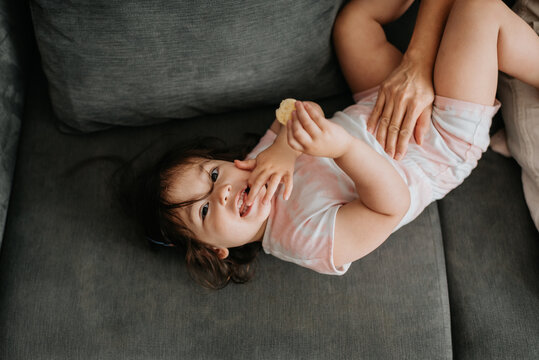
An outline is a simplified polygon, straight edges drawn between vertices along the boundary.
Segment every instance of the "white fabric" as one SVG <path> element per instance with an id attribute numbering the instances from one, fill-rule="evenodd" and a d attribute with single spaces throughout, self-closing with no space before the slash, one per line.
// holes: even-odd
<path id="1" fill-rule="evenodd" d="M 512 155 L 522 168 L 522 181 L 525 198 L 533 220 L 539 231 L 539 90 L 505 74 L 500 73 L 498 87 L 498 96 L 504 105 L 501 110 L 506 128 L 508 147 Z M 527 22 L 539 35 L 539 1 L 518 0 L 512 9 Z"/>

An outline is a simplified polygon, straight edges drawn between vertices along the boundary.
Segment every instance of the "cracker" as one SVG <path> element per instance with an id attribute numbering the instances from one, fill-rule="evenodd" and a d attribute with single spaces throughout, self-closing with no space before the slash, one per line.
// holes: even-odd
<path id="1" fill-rule="evenodd" d="M 284 100 L 280 103 L 280 107 L 276 110 L 276 117 L 279 122 L 284 125 L 291 119 L 292 115 L 292 113 L 295 109 L 295 104 L 296 100 L 291 98 L 289 98 Z"/>

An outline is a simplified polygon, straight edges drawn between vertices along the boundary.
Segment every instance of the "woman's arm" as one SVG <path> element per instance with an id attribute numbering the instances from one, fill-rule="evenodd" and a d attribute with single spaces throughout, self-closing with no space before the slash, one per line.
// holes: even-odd
<path id="1" fill-rule="evenodd" d="M 359 259 L 369 253 L 385 241 L 407 212 L 410 202 L 409 190 L 401 177 L 390 162 L 362 141 L 350 135 L 344 128 L 320 116 L 308 106 L 298 102 L 291 121 L 287 125 L 289 143 L 292 148 L 310 155 L 333 158 L 338 166 L 354 181 L 359 199 L 346 204 L 340 208 L 337 215 L 334 239 L 334 261 L 337 266 Z"/>
<path id="2" fill-rule="evenodd" d="M 420 5 L 414 30 L 407 50 L 404 55 L 404 58 L 417 65 L 432 75 L 434 64 L 444 28 L 451 8 L 453 4 L 454 0 L 422 0 Z"/>
<path id="3" fill-rule="evenodd" d="M 349 2 L 338 15 L 334 28 L 333 37 L 335 47 L 343 73 L 352 92 L 357 93 L 381 84 L 376 105 L 367 123 L 369 131 L 374 134 L 387 153 L 398 159 L 404 154 L 412 134 L 419 144 L 430 124 L 430 111 L 434 96 L 432 76 L 434 63 L 438 47 L 447 17 L 454 0 L 422 0 L 411 40 L 404 56 L 397 48 L 388 42 L 382 26 L 400 17 L 412 2 L 408 0 L 355 0 Z"/>
<path id="4" fill-rule="evenodd" d="M 378 141 L 384 146 L 387 153 L 399 160 L 405 153 L 412 134 L 420 145 L 424 135 L 430 125 L 430 117 L 434 98 L 433 73 L 435 60 L 446 21 L 454 0 L 421 0 L 416 22 L 411 40 L 399 66 L 382 82 L 378 98 L 367 125 L 370 132 L 374 133 L 376 126 L 378 125 L 376 136 Z"/>

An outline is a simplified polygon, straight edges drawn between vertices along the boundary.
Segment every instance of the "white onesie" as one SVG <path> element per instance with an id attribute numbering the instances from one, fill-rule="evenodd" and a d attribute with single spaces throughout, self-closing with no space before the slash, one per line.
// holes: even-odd
<path id="1" fill-rule="evenodd" d="M 412 137 L 406 154 L 400 162 L 390 158 L 373 135 L 366 130 L 366 123 L 376 101 L 378 89 L 374 88 L 353 96 L 357 103 L 334 115 L 330 120 L 341 125 L 352 135 L 364 141 L 391 162 L 408 186 L 411 198 L 410 208 L 394 231 L 413 220 L 432 202 L 441 198 L 461 183 L 470 173 L 489 144 L 489 130 L 492 118 L 500 106 L 499 101 L 493 106 L 486 106 L 437 96 L 434 103 L 431 125 L 420 147 Z M 296 161 L 293 179 L 295 185 L 288 201 L 282 199 L 282 187 L 273 195 L 272 206 L 262 244 L 265 252 L 321 273 L 343 275 L 351 264 L 336 268 L 333 261 L 334 226 L 337 212 L 341 206 L 358 198 L 353 180 L 337 166 L 333 159 L 317 157 L 302 154 Z M 276 134 L 269 129 L 247 158 L 254 158 L 275 141 Z"/>

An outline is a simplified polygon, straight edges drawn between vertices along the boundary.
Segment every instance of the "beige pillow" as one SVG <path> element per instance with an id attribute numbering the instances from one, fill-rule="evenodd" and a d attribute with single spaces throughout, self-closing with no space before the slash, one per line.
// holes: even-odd
<path id="1" fill-rule="evenodd" d="M 506 129 L 508 147 L 512 155 L 522 168 L 522 180 L 525 198 L 535 225 L 539 231 L 539 90 L 505 74 L 500 73 L 498 87 L 498 97 L 502 104 L 501 109 Z M 518 0 L 512 9 L 534 28 L 539 35 L 539 1 Z"/>

